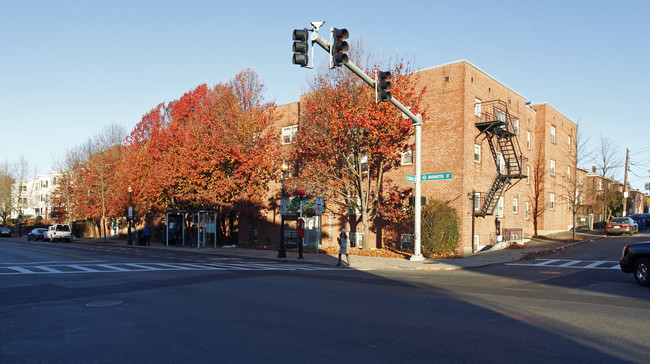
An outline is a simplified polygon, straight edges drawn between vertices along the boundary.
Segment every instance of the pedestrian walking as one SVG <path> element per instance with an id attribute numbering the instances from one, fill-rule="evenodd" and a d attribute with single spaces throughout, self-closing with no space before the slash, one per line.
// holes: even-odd
<path id="1" fill-rule="evenodd" d="M 143 231 L 144 239 L 144 244 L 145 246 L 149 246 L 150 245 L 151 229 L 150 225 L 148 224 L 144 227 Z"/>
<path id="2" fill-rule="evenodd" d="M 338 262 L 337 266 L 341 265 L 342 254 L 345 254 L 347 261 L 347 265 L 350 265 L 349 257 L 348 252 L 348 238 L 345 229 L 342 229 L 340 234 L 338 238 L 337 239 L 340 246 L 338 257 Z"/>

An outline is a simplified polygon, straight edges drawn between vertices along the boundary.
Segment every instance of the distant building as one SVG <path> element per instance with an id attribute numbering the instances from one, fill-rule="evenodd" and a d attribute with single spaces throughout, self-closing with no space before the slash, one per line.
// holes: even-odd
<path id="1" fill-rule="evenodd" d="M 18 218 L 19 212 L 24 218 L 33 219 L 40 217 L 43 219 L 48 220 L 52 218 L 52 213 L 53 209 L 52 202 L 52 193 L 57 182 L 57 178 L 61 174 L 57 172 L 50 172 L 50 174 L 44 175 L 38 175 L 31 179 L 21 182 L 15 182 L 12 187 L 12 199 L 15 203 L 10 217 L 14 219 Z"/>

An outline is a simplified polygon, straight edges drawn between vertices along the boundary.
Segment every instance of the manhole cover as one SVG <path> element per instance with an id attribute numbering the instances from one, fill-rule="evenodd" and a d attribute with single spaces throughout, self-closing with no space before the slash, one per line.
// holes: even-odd
<path id="1" fill-rule="evenodd" d="M 97 301 L 86 304 L 86 307 L 97 308 L 115 306 L 119 305 L 123 303 L 123 301 L 119 300 L 107 300 L 103 301 Z"/>

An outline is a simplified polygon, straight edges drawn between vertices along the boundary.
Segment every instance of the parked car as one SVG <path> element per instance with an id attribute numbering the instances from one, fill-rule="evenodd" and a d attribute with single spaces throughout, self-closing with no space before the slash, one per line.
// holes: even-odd
<path id="1" fill-rule="evenodd" d="M 45 240 L 45 236 L 47 231 L 47 229 L 43 228 L 36 228 L 32 230 L 27 234 L 27 240 L 29 241 L 34 240 L 32 241 Z"/>
<path id="2" fill-rule="evenodd" d="M 642 231 L 650 227 L 650 214 L 645 213 L 647 214 L 633 214 L 629 216 L 634 219 L 638 224 L 639 226 L 639 231 Z"/>
<path id="3" fill-rule="evenodd" d="M 622 271 L 626 273 L 634 273 L 634 277 L 638 284 L 645 286 L 650 286 L 650 278 L 648 275 L 650 264 L 650 242 L 642 242 L 640 243 L 635 243 L 626 245 L 623 250 L 622 256 L 619 263 Z"/>
<path id="4" fill-rule="evenodd" d="M 0 227 L 0 236 L 3 237 L 11 237 L 11 233 L 12 233 L 10 229 L 6 227 Z"/>
<path id="5" fill-rule="evenodd" d="M 48 227 L 46 234 L 46 238 L 52 242 L 55 240 L 61 240 L 65 239 L 66 241 L 70 241 L 72 237 L 70 226 L 66 224 L 56 224 Z"/>
<path id="6" fill-rule="evenodd" d="M 606 226 L 606 235 L 617 235 L 627 233 L 631 235 L 639 232 L 638 225 L 632 218 L 628 217 L 613 217 L 610 221 Z"/>

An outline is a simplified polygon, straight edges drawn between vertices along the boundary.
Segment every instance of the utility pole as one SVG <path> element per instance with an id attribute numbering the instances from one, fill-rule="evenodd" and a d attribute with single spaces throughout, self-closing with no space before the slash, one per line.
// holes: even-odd
<path id="1" fill-rule="evenodd" d="M 627 193 L 628 195 L 627 188 L 627 169 L 630 162 L 630 148 L 626 148 L 625 151 L 625 182 L 623 182 L 623 216 L 627 216 Z"/>

